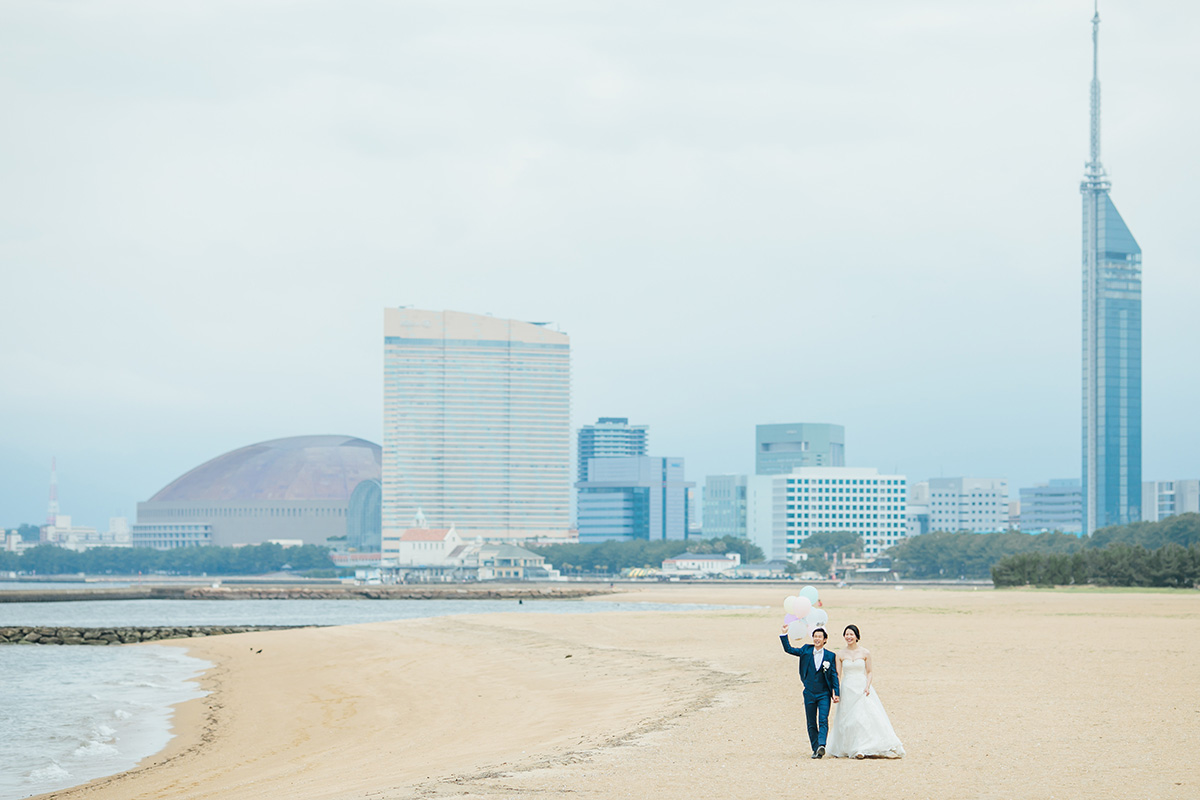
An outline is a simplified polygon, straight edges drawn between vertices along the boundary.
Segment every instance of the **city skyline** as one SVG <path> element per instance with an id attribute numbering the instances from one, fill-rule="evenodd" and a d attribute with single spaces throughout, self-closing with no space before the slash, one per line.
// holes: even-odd
<path id="1" fill-rule="evenodd" d="M 835 420 L 847 428 L 847 465 L 925 477 L 996 474 L 1016 488 L 1079 475 L 1079 200 L 1074 191 L 1086 152 L 1090 2 L 1017 3 L 1004 16 L 946 1 L 895 5 L 868 1 L 852 7 L 664 4 L 642 14 L 614 7 L 600 26 L 588 10 L 497 6 L 467 20 L 447 9 L 363 4 L 352 18 L 323 5 L 288 11 L 254 3 L 189 10 L 134 4 L 94 17 L 75 7 L 13 6 L 0 9 L 0 43 L 13 58 L 0 89 L 13 123 L 0 132 L 2 289 L 14 302 L 0 319 L 0 380 L 0 522 L 5 527 L 45 521 L 51 456 L 57 456 L 61 513 L 101 528 L 193 466 L 250 442 L 326 433 L 383 441 L 378 307 L 408 304 L 557 322 L 573 337 L 571 430 L 613 412 L 652 426 L 655 451 L 686 457 L 691 476 L 753 472 L 753 426 L 801 419 Z M 1198 111 L 1183 101 L 1200 60 L 1188 37 L 1200 11 L 1186 3 L 1105 4 L 1105 66 L 1105 151 L 1129 225 L 1154 259 L 1143 298 L 1143 481 L 1196 477 L 1200 427 L 1189 407 L 1200 377 L 1185 368 L 1200 330 L 1190 221 L 1200 210 L 1191 190 L 1200 166 L 1186 158 Z M 621 290 L 620 304 L 601 301 L 601 289 Z"/>

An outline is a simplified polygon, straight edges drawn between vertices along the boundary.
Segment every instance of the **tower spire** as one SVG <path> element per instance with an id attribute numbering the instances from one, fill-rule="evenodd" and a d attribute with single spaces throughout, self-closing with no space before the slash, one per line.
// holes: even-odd
<path id="1" fill-rule="evenodd" d="M 1098 0 L 1095 0 L 1094 15 L 1092 19 L 1093 59 L 1093 75 L 1090 87 L 1090 150 L 1089 173 L 1095 175 L 1104 173 L 1100 162 L 1100 86 L 1098 74 L 1098 38 L 1100 19 L 1098 12 Z"/>

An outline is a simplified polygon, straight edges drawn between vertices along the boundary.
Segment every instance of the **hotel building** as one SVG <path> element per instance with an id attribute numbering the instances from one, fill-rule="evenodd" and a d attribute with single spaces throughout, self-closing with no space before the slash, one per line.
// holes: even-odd
<path id="1" fill-rule="evenodd" d="M 434 528 L 455 528 L 463 538 L 520 539 L 567 536 L 569 525 L 570 495 L 570 348 L 568 335 L 541 324 L 459 312 L 388 308 L 384 315 L 384 430 L 382 484 L 383 556 L 389 559 L 398 549 L 401 535 L 420 511 Z"/>

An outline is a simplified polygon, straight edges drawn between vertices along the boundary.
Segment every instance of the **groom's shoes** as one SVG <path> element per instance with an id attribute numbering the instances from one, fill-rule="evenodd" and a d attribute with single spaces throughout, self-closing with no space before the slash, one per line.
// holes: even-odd
<path id="1" fill-rule="evenodd" d="M 819 746 L 812 756 L 817 759 L 823 758 L 826 752 L 825 746 Z"/>
<path id="2" fill-rule="evenodd" d="M 821 754 L 820 756 L 817 751 L 813 751 L 813 752 L 811 756 L 812 759 L 817 759 L 821 758 Z"/>

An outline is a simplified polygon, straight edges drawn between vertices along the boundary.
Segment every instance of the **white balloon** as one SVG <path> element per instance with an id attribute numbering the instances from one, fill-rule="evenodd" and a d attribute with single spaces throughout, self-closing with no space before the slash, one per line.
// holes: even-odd
<path id="1" fill-rule="evenodd" d="M 823 609 L 815 608 L 803 618 L 805 623 L 811 628 L 824 625 L 828 622 L 828 614 Z"/>
<path id="2" fill-rule="evenodd" d="M 795 616 L 799 617 L 804 616 L 796 613 L 794 606 L 798 598 L 795 596 L 789 596 L 785 598 L 783 605 L 786 612 Z"/>

